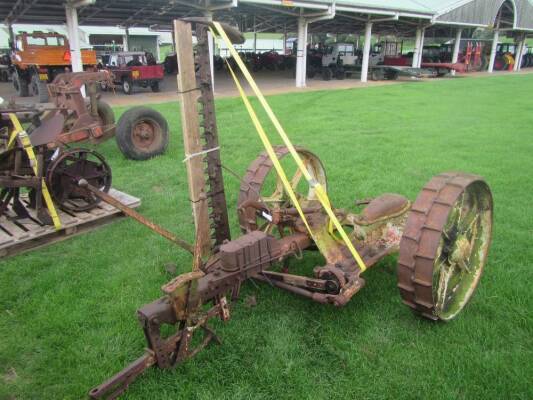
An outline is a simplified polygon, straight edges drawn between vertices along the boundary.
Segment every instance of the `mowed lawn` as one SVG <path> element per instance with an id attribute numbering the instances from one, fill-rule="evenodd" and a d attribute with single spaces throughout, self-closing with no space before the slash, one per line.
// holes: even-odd
<path id="1" fill-rule="evenodd" d="M 459 317 L 450 323 L 430 323 L 415 316 L 401 303 L 396 284 L 396 257 L 389 257 L 364 274 L 367 284 L 343 309 L 320 305 L 263 284 L 247 283 L 228 323 L 214 325 L 224 345 L 213 345 L 174 370 L 151 370 L 131 385 L 124 399 L 470 399 L 533 399 L 533 270 L 533 74 L 419 82 L 352 90 L 310 92 L 269 97 L 270 102 L 295 144 L 304 145 L 319 155 L 327 170 L 331 198 L 336 207 L 351 208 L 354 200 L 393 191 L 414 199 L 424 184 L 434 175 L 444 171 L 461 170 L 485 176 L 493 191 L 495 206 L 493 242 L 485 272 L 474 298 Z M 0 399 L 83 399 L 88 391 L 141 355 L 146 343 L 135 315 L 136 309 L 160 296 L 160 286 L 171 278 L 164 265 L 174 262 L 179 272 L 189 272 L 192 258 L 132 220 L 122 220 L 93 232 L 0 262 Z M 193 227 L 188 197 L 178 104 L 155 105 L 168 119 L 172 132 L 168 154 L 146 162 L 125 161 L 112 140 L 98 148 L 112 165 L 115 187 L 142 198 L 141 213 L 193 242 Z M 223 163 L 242 174 L 262 148 L 239 98 L 216 101 Z M 225 183 L 234 237 L 239 235 L 234 211 L 240 182 L 226 173 Z M 317 253 L 308 253 L 297 269 L 310 270 L 323 261 Z M 248 307 L 245 298 L 256 295 L 258 306 Z"/>

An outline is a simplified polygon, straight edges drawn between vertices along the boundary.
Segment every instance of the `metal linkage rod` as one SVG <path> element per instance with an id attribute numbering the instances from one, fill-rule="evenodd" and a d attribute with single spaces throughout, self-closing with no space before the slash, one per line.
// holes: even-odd
<path id="1" fill-rule="evenodd" d="M 122 211 L 125 214 L 139 222 L 158 234 L 172 242 L 192 254 L 194 254 L 194 247 L 185 241 L 179 238 L 172 233 L 151 221 L 133 209 L 124 204 L 108 194 L 89 184 L 85 179 L 81 179 L 78 183 L 79 186 L 88 190 L 97 197 L 103 201 Z"/>

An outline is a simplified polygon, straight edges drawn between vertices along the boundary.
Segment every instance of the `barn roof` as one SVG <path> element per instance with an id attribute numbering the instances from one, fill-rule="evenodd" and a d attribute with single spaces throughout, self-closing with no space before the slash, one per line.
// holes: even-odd
<path id="1" fill-rule="evenodd" d="M 325 20 L 311 26 L 311 30 L 331 32 L 355 31 L 363 26 L 368 17 L 391 16 L 397 20 L 382 23 L 376 29 L 381 30 L 393 29 L 401 30 L 402 22 L 410 26 L 421 21 L 431 24 L 493 27 L 501 9 L 505 9 L 505 28 L 517 30 L 533 31 L 533 4 L 531 0 L 187 0 L 96 0 L 94 4 L 79 9 L 79 25 L 138 26 L 165 25 L 169 26 L 172 19 L 188 16 L 202 15 L 208 9 L 212 9 L 216 18 L 223 19 L 236 23 L 244 30 L 249 30 L 259 22 L 263 31 L 278 31 L 295 28 L 297 16 L 301 13 L 308 15 L 316 15 L 321 12 L 335 15 L 334 19 Z M 31 23 L 60 24 L 65 22 L 64 0 L 0 0 L 0 12 L 6 23 Z"/>

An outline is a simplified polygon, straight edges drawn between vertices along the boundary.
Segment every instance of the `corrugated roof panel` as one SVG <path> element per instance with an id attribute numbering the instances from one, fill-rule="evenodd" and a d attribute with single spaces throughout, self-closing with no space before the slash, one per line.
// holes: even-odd
<path id="1" fill-rule="evenodd" d="M 517 29 L 529 29 L 533 30 L 533 2 L 528 0 L 515 0 L 516 6 L 517 16 L 516 25 Z"/>
<path id="2" fill-rule="evenodd" d="M 439 16 L 437 20 L 441 22 L 447 22 L 471 24 L 486 25 L 492 25 L 501 6 L 503 0 L 474 0 L 456 8 L 449 12 Z"/>
<path id="3" fill-rule="evenodd" d="M 533 30 L 533 1 L 529 0 L 471 0 L 461 5 L 459 5 L 448 12 L 441 15 L 436 20 L 440 22 L 445 22 L 471 24 L 477 24 L 487 26 L 493 26 L 499 11 L 503 4 L 507 1 L 513 5 L 514 11 L 514 29 Z"/>
<path id="4" fill-rule="evenodd" d="M 437 14 L 445 10 L 464 4 L 465 0 L 337 0 L 336 5 L 347 5 L 357 7 L 372 8 L 385 9 L 391 11 L 406 11 L 427 14 Z M 324 3 L 324 1 L 316 0 L 312 0 L 313 2 Z"/>
<path id="5" fill-rule="evenodd" d="M 335 3 L 338 5 L 343 5 L 366 8 L 373 8 L 394 11 L 406 11 L 427 14 L 433 14 L 433 10 L 422 1 L 412 0 L 339 0 Z"/>

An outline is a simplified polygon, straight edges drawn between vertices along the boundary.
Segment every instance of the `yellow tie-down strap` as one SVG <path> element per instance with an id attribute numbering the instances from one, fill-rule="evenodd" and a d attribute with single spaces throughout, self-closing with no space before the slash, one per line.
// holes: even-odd
<path id="1" fill-rule="evenodd" d="M 324 188 L 320 183 L 313 179 L 274 113 L 245 65 L 238 53 L 234 48 L 232 43 L 219 22 L 214 22 L 214 26 L 218 34 L 224 41 L 230 52 L 257 98 L 291 154 L 296 164 L 310 186 L 314 189 L 319 201 L 347 247 L 357 263 L 361 271 L 365 271 L 367 267 L 346 233 L 332 209 L 330 201 Z M 230 67 L 230 71 L 235 81 L 245 105 L 266 149 L 268 154 L 274 165 L 291 199 L 294 203 L 308 230 L 313 237 L 313 234 L 306 220 L 298 201 L 267 137 L 254 111 L 235 74 Z"/>
<path id="2" fill-rule="evenodd" d="M 14 128 L 8 143 L 8 148 L 11 148 L 14 144 L 17 137 L 21 140 L 22 145 L 27 154 L 35 176 L 38 176 L 38 163 L 28 135 L 21 125 L 16 115 L 11 113 L 9 116 Z M 49 192 L 44 178 L 42 178 L 41 186 L 42 194 L 56 230 L 60 230 L 62 227 L 61 223 L 52 199 Z"/>

